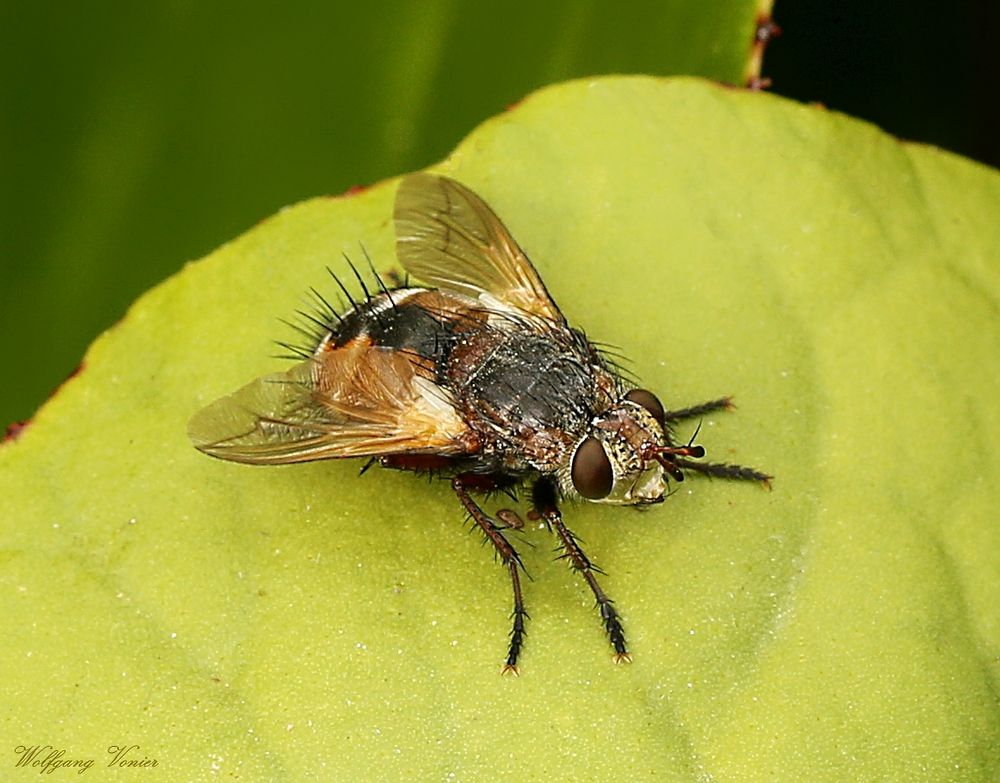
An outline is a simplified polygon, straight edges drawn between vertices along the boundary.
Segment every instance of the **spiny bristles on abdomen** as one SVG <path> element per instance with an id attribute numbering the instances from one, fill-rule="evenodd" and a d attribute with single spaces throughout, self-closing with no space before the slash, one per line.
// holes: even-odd
<path id="1" fill-rule="evenodd" d="M 370 288 L 353 262 L 345 253 L 344 257 L 360 289 L 361 293 L 353 293 L 340 277 L 328 266 L 327 271 L 337 286 L 336 294 L 338 303 L 334 304 L 315 287 L 309 287 L 302 309 L 296 311 L 296 321 L 280 320 L 300 336 L 290 341 L 275 341 L 287 352 L 280 356 L 296 361 L 313 357 L 327 341 L 336 336 L 348 317 L 355 312 L 363 312 L 377 320 L 384 312 L 395 308 L 398 301 L 413 289 L 389 288 L 375 268 L 366 250 L 361 247 L 377 287 Z"/>

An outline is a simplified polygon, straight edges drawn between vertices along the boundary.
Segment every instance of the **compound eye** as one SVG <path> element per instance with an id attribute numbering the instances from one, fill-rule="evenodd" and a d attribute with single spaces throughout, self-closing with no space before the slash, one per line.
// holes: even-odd
<path id="1" fill-rule="evenodd" d="M 593 437 L 587 437 L 580 445 L 573 456 L 571 468 L 571 477 L 574 487 L 580 495 L 589 500 L 599 500 L 609 496 L 613 486 L 613 471 L 611 463 L 601 442 Z"/>
<path id="2" fill-rule="evenodd" d="M 626 394 L 625 399 L 639 405 L 649 412 L 662 426 L 664 423 L 664 409 L 661 402 L 652 392 L 642 389 L 633 389 Z"/>

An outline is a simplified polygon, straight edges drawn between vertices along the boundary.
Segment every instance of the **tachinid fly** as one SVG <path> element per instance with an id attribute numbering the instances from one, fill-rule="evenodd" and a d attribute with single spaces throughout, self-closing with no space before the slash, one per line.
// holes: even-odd
<path id="1" fill-rule="evenodd" d="M 563 521 L 558 502 L 566 498 L 625 505 L 662 503 L 670 480 L 681 482 L 687 470 L 722 478 L 768 483 L 770 476 L 750 468 L 702 461 L 703 447 L 674 440 L 674 425 L 731 406 L 727 397 L 676 410 L 666 410 L 652 392 L 633 386 L 582 332 L 568 325 L 529 260 L 491 209 L 476 195 L 453 179 L 421 173 L 405 177 L 398 187 L 394 213 L 398 260 L 409 274 L 429 287 L 380 288 L 362 301 L 352 301 L 341 313 L 325 304 L 315 322 L 318 333 L 293 369 L 258 379 L 197 413 L 188 426 L 194 446 L 213 457 L 254 464 L 279 464 L 358 456 L 391 468 L 430 472 L 447 477 L 466 512 L 495 548 L 513 586 L 513 625 L 503 671 L 515 673 L 525 637 L 526 612 L 522 596 L 520 559 L 506 532 L 521 525 L 518 515 L 507 509 L 489 517 L 472 495 L 530 484 L 532 513 L 556 534 L 565 557 L 593 592 L 617 662 L 631 660 L 617 609 L 598 583 L 597 570 Z"/>

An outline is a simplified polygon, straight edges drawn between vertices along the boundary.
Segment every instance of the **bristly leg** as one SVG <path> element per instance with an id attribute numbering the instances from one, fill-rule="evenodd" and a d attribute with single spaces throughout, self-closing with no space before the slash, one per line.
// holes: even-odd
<path id="1" fill-rule="evenodd" d="M 733 464 L 696 462 L 681 455 L 672 458 L 672 463 L 678 468 L 697 471 L 708 477 L 758 482 L 770 490 L 772 476 L 752 468 Z M 734 406 L 730 397 L 724 397 L 686 408 L 664 413 L 664 421 L 675 422 L 698 417 L 720 410 L 731 410 Z"/>
<path id="2" fill-rule="evenodd" d="M 508 652 L 502 673 L 518 675 L 517 662 L 523 645 L 526 632 L 525 621 L 528 616 L 524 606 L 521 589 L 519 569 L 524 569 L 519 555 L 502 533 L 500 528 L 478 505 L 471 497 L 468 490 L 489 491 L 500 487 L 503 482 L 491 480 L 491 477 L 478 474 L 462 474 L 452 479 L 452 487 L 464 507 L 472 519 L 480 528 L 486 537 L 494 546 L 504 566 L 508 569 L 512 584 L 514 604 L 511 617 L 513 621 Z"/>
<path id="3" fill-rule="evenodd" d="M 606 595 L 600 586 L 595 575 L 600 569 L 593 565 L 580 546 L 575 536 L 564 524 L 557 505 L 555 488 L 550 479 L 541 477 L 533 486 L 533 499 L 534 509 L 556 533 L 560 540 L 564 553 L 562 557 L 567 559 L 573 569 L 581 574 L 594 594 L 608 637 L 615 650 L 615 663 L 631 662 L 632 658 L 628 651 L 625 637 L 618 613 L 614 606 L 614 602 Z"/>
<path id="4" fill-rule="evenodd" d="M 688 419 L 695 418 L 720 410 L 731 410 L 734 406 L 730 397 L 723 397 L 686 408 L 672 411 L 665 411 L 663 417 L 665 421 L 673 422 L 677 422 Z"/>
<path id="5" fill-rule="evenodd" d="M 732 480 L 753 481 L 758 482 L 770 489 L 771 476 L 752 468 L 733 464 L 713 463 L 703 463 L 677 457 L 674 462 L 679 468 L 696 471 L 713 478 L 720 478 Z"/>

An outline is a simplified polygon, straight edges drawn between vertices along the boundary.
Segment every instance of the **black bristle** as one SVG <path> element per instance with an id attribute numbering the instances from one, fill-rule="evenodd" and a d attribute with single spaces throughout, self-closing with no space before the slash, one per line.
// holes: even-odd
<path id="1" fill-rule="evenodd" d="M 358 304 L 348 290 L 333 271 L 330 267 L 326 267 L 327 271 L 336 283 L 353 308 L 357 308 Z"/>

